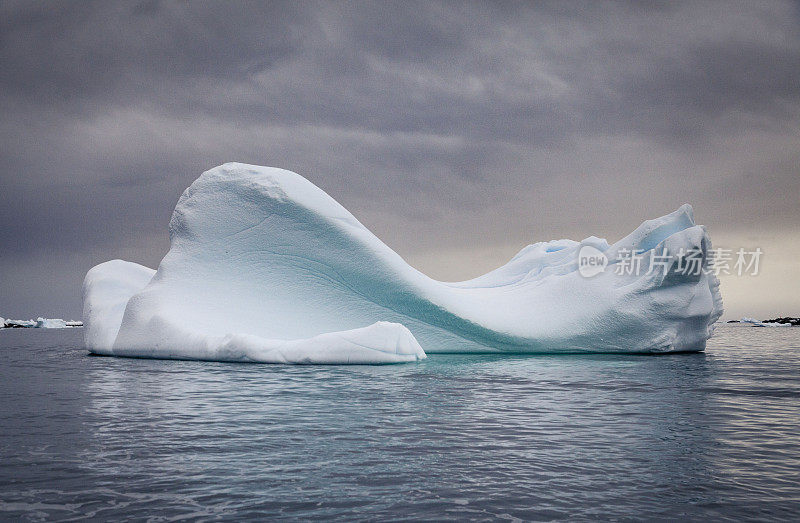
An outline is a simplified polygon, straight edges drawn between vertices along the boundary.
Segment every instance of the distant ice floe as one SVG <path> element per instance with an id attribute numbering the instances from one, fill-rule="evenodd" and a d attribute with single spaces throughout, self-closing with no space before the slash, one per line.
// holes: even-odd
<path id="1" fill-rule="evenodd" d="M 68 321 L 61 319 L 49 319 L 40 317 L 35 320 L 16 320 L 0 318 L 0 328 L 38 328 L 53 329 L 79 327 L 83 326 L 83 322 L 79 321 Z"/>
<path id="2" fill-rule="evenodd" d="M 781 323 L 773 321 L 760 321 L 753 318 L 748 317 L 744 317 L 738 322 L 741 323 L 750 324 L 754 326 L 763 327 L 793 327 L 792 323 Z"/>
<path id="3" fill-rule="evenodd" d="M 230 163 L 205 172 L 181 195 L 169 224 L 171 248 L 156 270 L 116 259 L 92 268 L 85 278 L 83 290 L 86 348 L 97 354 L 140 357 L 280 363 L 390 363 L 418 361 L 430 353 L 655 353 L 703 350 L 723 309 L 714 271 L 679 272 L 682 252 L 699 251 L 704 268 L 711 245 L 705 228 L 695 224 L 691 207 L 686 204 L 671 214 L 647 222 L 613 245 L 600 238 L 544 242 L 526 246 L 504 266 L 472 280 L 454 283 L 435 281 L 413 268 L 326 193 L 296 173 L 276 168 Z M 631 250 L 641 251 L 644 267 L 656 253 L 673 255 L 662 272 L 631 274 L 611 270 Z M 578 252 L 587 245 L 604 257 L 603 271 L 588 278 L 578 272 Z"/>

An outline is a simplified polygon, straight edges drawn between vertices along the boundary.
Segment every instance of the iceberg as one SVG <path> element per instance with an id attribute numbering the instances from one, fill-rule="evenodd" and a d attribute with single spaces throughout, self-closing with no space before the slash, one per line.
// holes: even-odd
<path id="1" fill-rule="evenodd" d="M 57 328 L 67 328 L 67 324 L 65 320 L 61 319 L 49 319 L 41 317 L 37 318 L 35 328 L 46 328 L 50 329 Z"/>
<path id="2" fill-rule="evenodd" d="M 718 282 L 709 266 L 710 240 L 704 227 L 696 224 L 689 204 L 663 217 L 648 221 L 614 244 L 593 236 L 582 241 L 560 240 L 530 244 L 501 267 L 475 279 L 461 282 L 439 282 L 414 269 L 330 196 L 297 173 L 281 169 L 228 162 L 204 173 L 181 195 L 169 224 L 171 247 L 156 270 L 116 259 L 92 268 L 83 281 L 85 348 L 96 354 L 136 357 L 279 363 L 392 363 L 418 361 L 430 353 L 651 353 L 702 351 L 723 311 Z M 623 271 L 630 252 L 636 253 L 643 268 L 656 264 L 659 271 Z M 599 262 L 589 275 L 579 264 L 579 258 L 589 251 Z M 702 271 L 684 271 L 690 253 L 696 253 L 694 261 Z"/>
<path id="3" fill-rule="evenodd" d="M 0 318 L 0 328 L 34 328 L 57 329 L 73 327 L 79 327 L 83 325 L 81 321 L 66 321 L 62 319 L 52 318 L 44 318 L 40 317 L 35 320 L 16 320 Z"/>
<path id="4" fill-rule="evenodd" d="M 738 322 L 741 323 L 751 324 L 756 327 L 791 327 L 793 326 L 791 322 L 781 323 L 773 321 L 760 321 L 754 318 L 748 317 L 744 317 Z"/>
<path id="5" fill-rule="evenodd" d="M 6 319 L 4 323 L 5 328 L 34 328 L 37 326 L 37 322 L 34 320 L 20 320 Z"/>

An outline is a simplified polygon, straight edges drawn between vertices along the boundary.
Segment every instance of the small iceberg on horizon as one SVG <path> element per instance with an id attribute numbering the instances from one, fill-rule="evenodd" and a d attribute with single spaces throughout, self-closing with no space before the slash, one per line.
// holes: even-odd
<path id="1" fill-rule="evenodd" d="M 96 266 L 87 273 L 83 288 L 85 347 L 94 354 L 136 357 L 277 363 L 393 363 L 418 361 L 430 353 L 655 353 L 702 351 L 723 311 L 718 281 L 708 268 L 711 245 L 704 227 L 696 225 L 689 204 L 664 217 L 650 220 L 613 245 L 599 238 L 542 242 L 525 247 L 505 265 L 475 279 L 457 283 L 435 281 L 413 268 L 330 196 L 298 174 L 283 169 L 229 163 L 204 172 L 180 197 L 169 224 L 171 248 L 156 270 L 116 259 Z M 643 267 L 658 261 L 662 270 L 645 273 L 618 271 L 629 252 L 637 252 Z M 588 251 L 601 261 L 588 275 L 579 264 L 579 255 Z M 679 270 L 691 251 L 702 269 L 691 273 Z"/>
<path id="2" fill-rule="evenodd" d="M 754 318 L 750 317 L 743 317 L 735 323 L 749 324 L 756 327 L 792 327 L 793 323 L 790 321 L 781 322 L 783 321 L 770 320 L 760 321 Z"/>
<path id="3" fill-rule="evenodd" d="M 79 327 L 84 325 L 81 321 L 72 321 L 55 318 L 47 318 L 39 317 L 35 320 L 21 320 L 5 319 L 0 316 L 0 328 L 34 328 L 55 329 Z"/>

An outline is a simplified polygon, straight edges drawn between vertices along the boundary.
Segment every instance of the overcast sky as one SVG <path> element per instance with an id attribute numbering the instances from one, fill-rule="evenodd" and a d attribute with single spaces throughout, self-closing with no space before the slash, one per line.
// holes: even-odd
<path id="1" fill-rule="evenodd" d="M 0 316 L 19 318 L 38 316 L 80 318 L 80 284 L 89 267 L 117 257 L 155 267 L 168 248 L 167 223 L 180 193 L 203 171 L 229 160 L 276 166 L 299 172 L 329 193 L 410 263 L 436 279 L 455 280 L 476 276 L 501 264 L 526 244 L 549 239 L 600 236 L 615 241 L 646 220 L 691 202 L 698 222 L 707 226 L 716 247 L 762 249 L 761 275 L 723 278 L 726 318 L 800 313 L 800 6 L 792 2 L 471 3 L 397 2 L 0 2 Z"/>

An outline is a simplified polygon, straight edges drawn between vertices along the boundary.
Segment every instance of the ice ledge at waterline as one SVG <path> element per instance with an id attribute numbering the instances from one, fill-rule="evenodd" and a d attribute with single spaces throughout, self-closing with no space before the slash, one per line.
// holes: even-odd
<path id="1" fill-rule="evenodd" d="M 704 228 L 694 224 L 691 206 L 685 205 L 668 215 L 647 222 L 613 245 L 593 236 L 582 241 L 560 240 L 528 245 L 504 266 L 472 280 L 454 283 L 435 281 L 410 266 L 329 195 L 298 174 L 281 169 L 229 163 L 203 173 L 180 197 L 170 222 L 171 247 L 156 271 L 116 259 L 89 270 L 83 289 L 86 348 L 97 354 L 140 357 L 283 363 L 389 363 L 415 361 L 426 357 L 424 352 L 499 352 L 518 353 L 702 351 L 723 308 L 716 278 L 706 271 L 680 272 L 681 252 L 701 252 L 703 265 L 711 244 Z M 671 262 L 661 271 L 633 273 L 612 270 L 630 250 L 642 250 L 642 264 L 646 267 L 654 253 L 671 255 Z M 608 269 L 588 278 L 578 270 L 578 252 L 587 245 L 607 259 Z"/>

